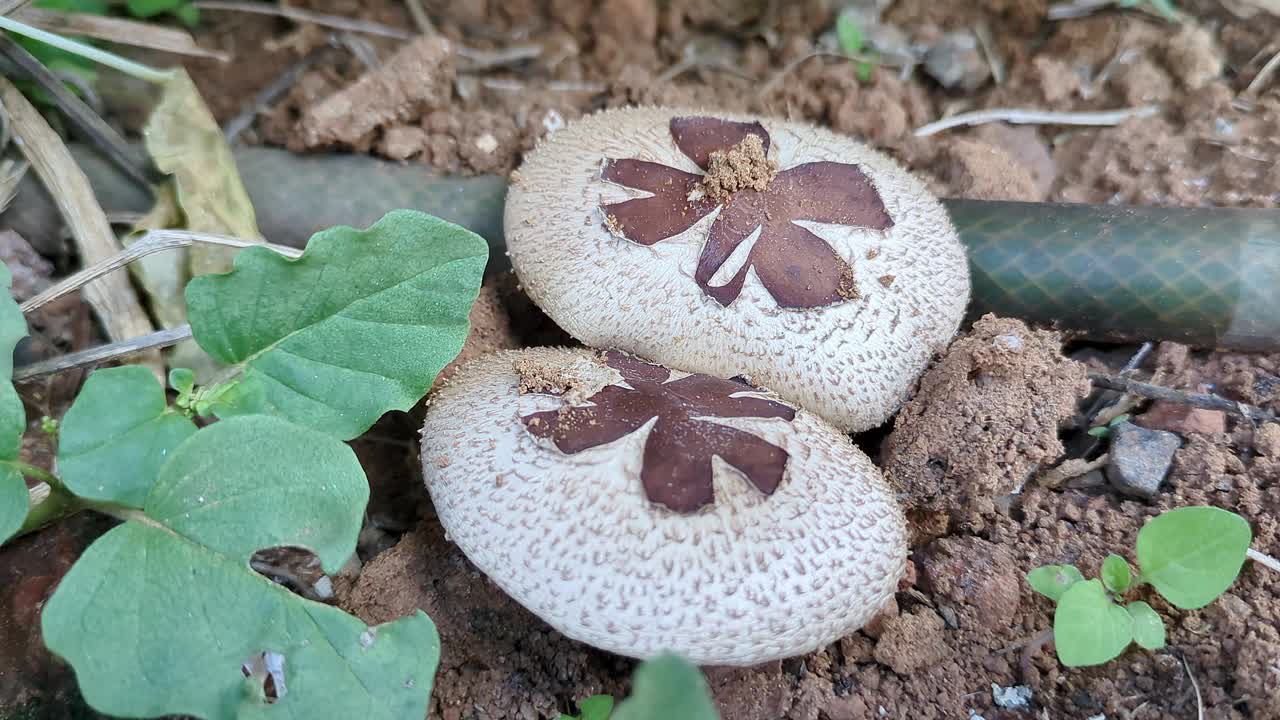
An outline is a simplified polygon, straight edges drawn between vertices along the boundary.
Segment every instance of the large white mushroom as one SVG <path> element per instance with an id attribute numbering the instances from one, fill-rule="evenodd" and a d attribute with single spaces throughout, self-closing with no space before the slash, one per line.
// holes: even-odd
<path id="1" fill-rule="evenodd" d="M 944 208 L 921 183 L 887 157 L 847 137 L 805 124 L 715 112 L 635 108 L 604 111 L 569 124 L 534 149 L 513 177 L 504 219 L 511 262 L 528 294 L 564 329 L 589 346 L 620 348 L 671 366 L 726 377 L 742 375 L 819 414 L 845 431 L 858 431 L 880 424 L 899 407 L 932 354 L 944 348 L 957 330 L 969 298 L 969 277 L 965 254 Z"/>
<path id="2" fill-rule="evenodd" d="M 852 632 L 874 617 L 893 594 L 906 565 L 905 519 L 880 473 L 846 436 L 816 416 L 744 382 L 670 370 L 619 352 L 541 348 L 493 353 L 466 364 L 433 396 L 421 438 L 425 480 L 442 525 L 474 564 L 516 600 L 569 637 L 618 654 L 642 658 L 673 650 L 700 664 L 747 665 L 809 652 Z"/>

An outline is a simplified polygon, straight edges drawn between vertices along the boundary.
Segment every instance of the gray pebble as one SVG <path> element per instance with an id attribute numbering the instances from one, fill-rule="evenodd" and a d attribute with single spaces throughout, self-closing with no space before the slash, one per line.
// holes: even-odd
<path id="1" fill-rule="evenodd" d="M 1125 422 L 1113 426 L 1106 475 L 1112 486 L 1121 493 L 1144 499 L 1150 499 L 1156 496 L 1177 451 L 1181 445 L 1181 439 L 1174 433 L 1144 428 Z"/>

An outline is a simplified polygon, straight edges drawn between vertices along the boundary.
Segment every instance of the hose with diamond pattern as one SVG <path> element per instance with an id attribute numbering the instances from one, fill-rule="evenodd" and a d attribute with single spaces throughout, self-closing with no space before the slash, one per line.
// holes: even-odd
<path id="1" fill-rule="evenodd" d="M 945 201 L 969 254 L 973 281 L 972 315 L 995 313 L 1058 329 L 1073 337 L 1120 342 L 1173 340 L 1197 347 L 1263 351 L 1280 351 L 1280 209 L 1148 208 L 957 200 Z M 302 155 L 257 147 L 236 149 L 236 159 L 265 236 L 278 243 L 302 246 L 312 232 L 334 225 L 366 226 L 394 208 L 416 208 L 472 229 L 490 242 L 496 267 L 505 262 L 501 223 L 506 181 L 504 177 L 444 178 L 421 166 L 387 163 L 361 155 Z M 146 211 L 150 200 L 89 152 L 76 152 L 105 208 L 120 211 Z M 52 222 L 40 217 L 39 188 L 25 187 L 4 222 L 22 233 L 22 224 Z"/>

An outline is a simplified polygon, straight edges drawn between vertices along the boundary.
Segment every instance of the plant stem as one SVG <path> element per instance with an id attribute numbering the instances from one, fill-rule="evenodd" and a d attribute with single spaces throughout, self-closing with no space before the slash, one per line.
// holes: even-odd
<path id="1" fill-rule="evenodd" d="M 159 70 L 83 43 L 24 24 L 10 17 L 0 15 L 0 28 L 47 44 L 109 67 L 142 80 L 159 84 L 169 81 L 173 76 L 171 72 Z"/>
<path id="2" fill-rule="evenodd" d="M 60 479 L 50 472 L 38 467 L 16 460 L 3 461 L 3 464 L 21 472 L 24 476 L 34 477 L 51 486 L 57 488 L 63 487 Z"/>
<path id="3" fill-rule="evenodd" d="M 15 537 L 36 531 L 62 518 L 80 511 L 83 507 L 76 498 L 59 483 L 55 484 L 45 483 L 29 490 L 30 509 L 24 522 Z"/>
<path id="4" fill-rule="evenodd" d="M 1276 572 L 1280 572 L 1280 561 L 1269 555 L 1250 548 L 1247 551 L 1247 557 L 1263 565 Z"/>

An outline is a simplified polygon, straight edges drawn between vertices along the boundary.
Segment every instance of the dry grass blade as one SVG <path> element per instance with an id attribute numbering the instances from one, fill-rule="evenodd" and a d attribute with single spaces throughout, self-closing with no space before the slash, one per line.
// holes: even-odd
<path id="1" fill-rule="evenodd" d="M 1247 557 L 1276 572 L 1280 572 L 1280 560 L 1249 547 L 1247 551 Z"/>
<path id="2" fill-rule="evenodd" d="M 192 5 L 202 10 L 230 11 L 260 14 L 286 18 L 298 22 L 310 23 L 331 28 L 404 40 L 414 38 L 414 33 L 385 25 L 335 15 L 323 14 L 286 6 L 249 2 L 238 2 L 219 0 L 199 0 Z"/>
<path id="3" fill-rule="evenodd" d="M 261 244 L 289 258 L 299 258 L 303 251 L 294 248 L 225 236 L 179 230 L 150 230 L 129 246 L 71 275 L 21 304 L 20 308 L 24 313 L 28 313 L 97 279 L 124 267 L 137 260 L 162 251 L 189 247 L 197 243 L 241 249 Z"/>
<path id="4" fill-rule="evenodd" d="M 0 15 L 10 15 L 22 9 L 29 4 L 30 0 L 0 0 Z"/>
<path id="5" fill-rule="evenodd" d="M 27 163 L 6 158 L 1 158 L 0 163 L 0 214 L 6 210 L 16 195 L 18 186 L 22 180 L 28 167 Z M 3 153 L 10 143 L 11 138 L 7 113 L 0 106 L 0 153 Z"/>
<path id="6" fill-rule="evenodd" d="M 6 35 L 0 34 L 0 55 L 12 61 L 18 69 L 50 96 L 67 119 L 112 161 L 123 172 L 132 180 L 144 188 L 151 184 L 146 167 L 133 156 L 123 138 L 76 95 L 67 89 L 63 81 L 15 41 Z"/>
<path id="7" fill-rule="evenodd" d="M 13 13 L 14 18 L 31 26 L 61 34 L 89 37 L 119 44 L 152 49 L 186 56 L 210 58 L 225 62 L 231 58 L 229 54 L 200 47 L 189 33 L 178 29 L 122 18 L 31 8 L 24 8 Z"/>
<path id="8" fill-rule="evenodd" d="M 0 77 L 0 103 L 8 112 L 14 134 L 19 140 L 23 152 L 56 203 L 71 232 L 83 262 L 90 264 L 109 258 L 120 251 L 105 214 L 93 195 L 88 179 L 61 140 L 35 108 L 7 78 Z M 84 295 L 99 317 L 111 340 L 118 341 L 147 334 L 153 330 L 152 324 L 140 305 L 126 274 L 114 273 L 85 286 Z M 159 370 L 158 355 L 153 354 L 150 359 L 154 369 Z"/>
<path id="9" fill-rule="evenodd" d="M 1143 106 L 1112 111 L 1084 112 L 1056 112 L 1031 109 L 999 108 L 962 113 L 919 127 L 913 134 L 917 137 L 924 137 L 953 128 L 1001 121 L 1016 124 L 1078 125 L 1083 126 L 1112 126 L 1120 124 L 1130 119 L 1151 117 L 1159 111 L 1159 106 Z"/>
<path id="10" fill-rule="evenodd" d="M 122 359 L 145 352 L 153 354 L 160 349 L 177 344 L 192 337 L 192 331 L 189 324 L 184 324 L 178 327 L 158 331 L 124 341 L 113 343 L 15 368 L 13 382 L 21 382 L 75 368 L 98 365 L 109 361 Z"/>

